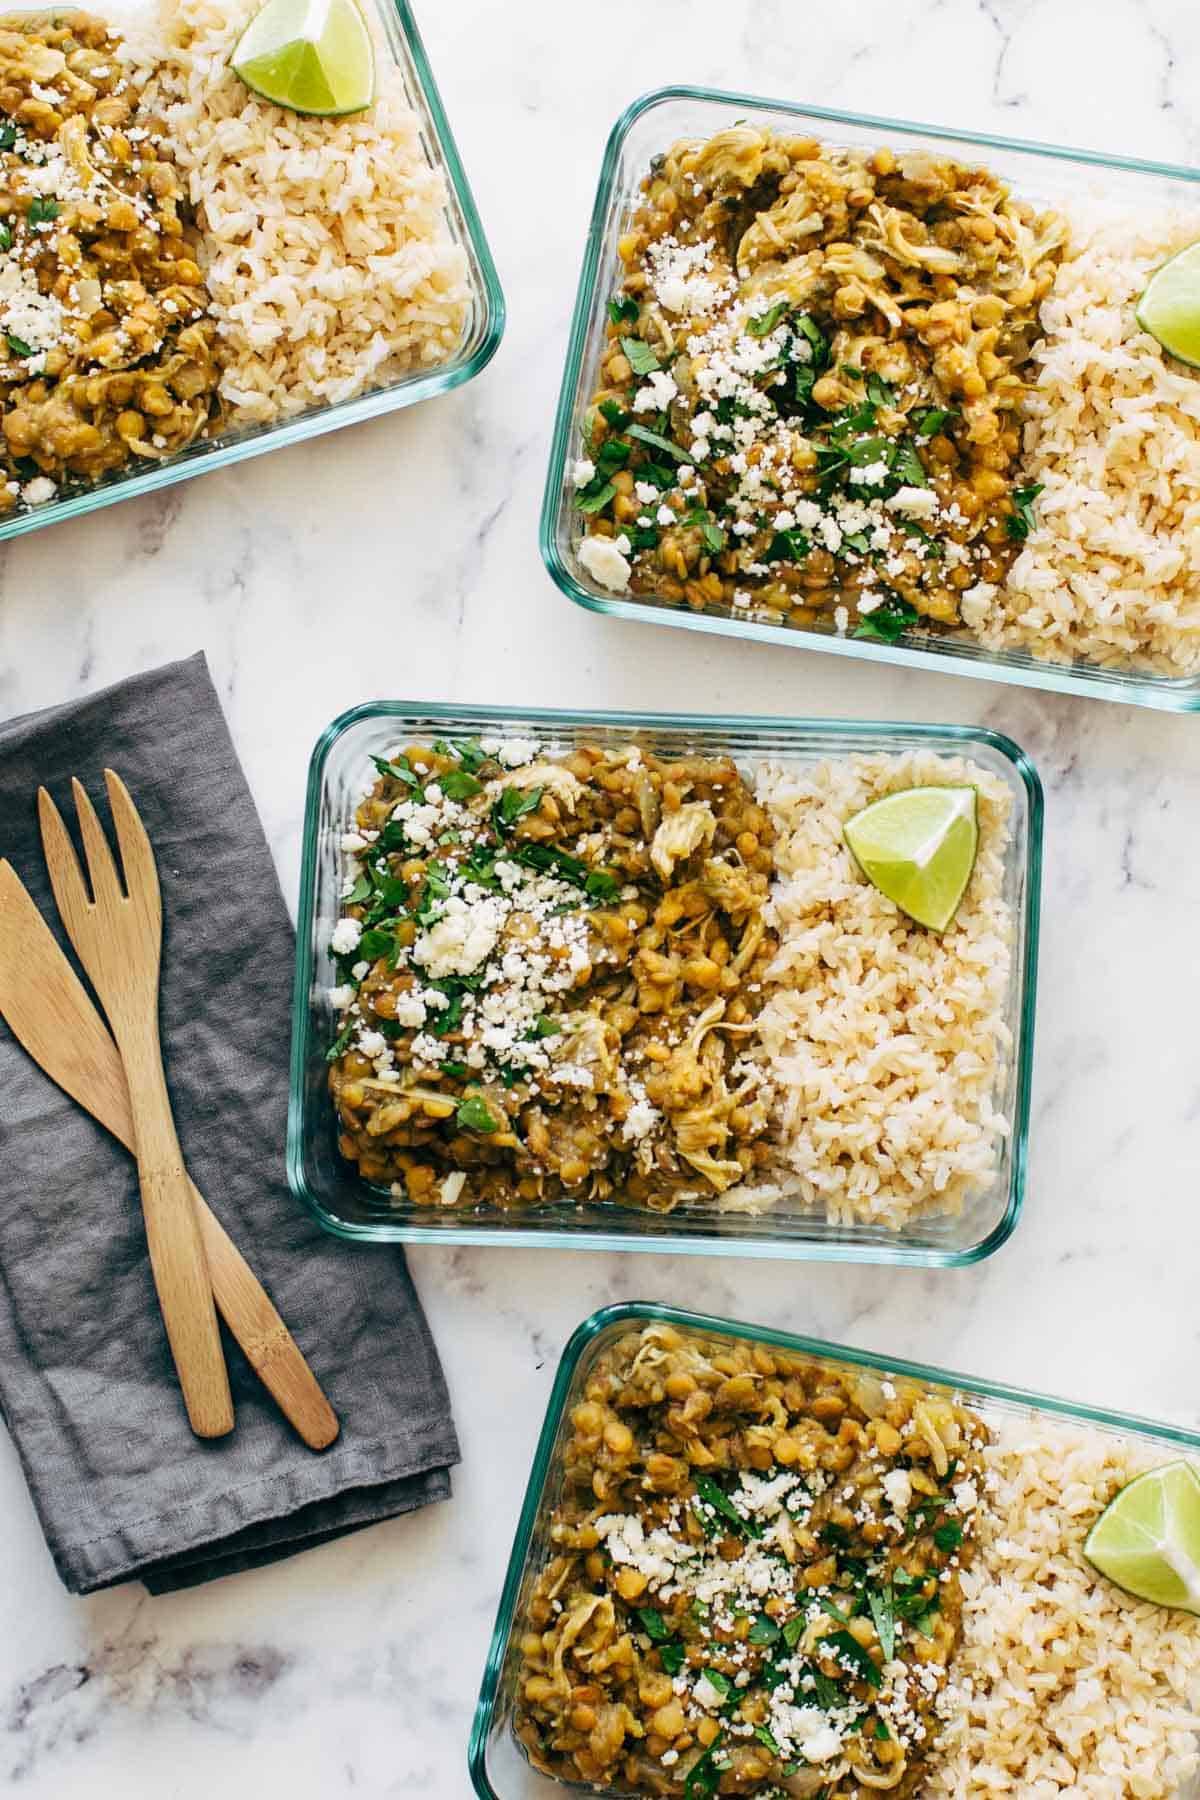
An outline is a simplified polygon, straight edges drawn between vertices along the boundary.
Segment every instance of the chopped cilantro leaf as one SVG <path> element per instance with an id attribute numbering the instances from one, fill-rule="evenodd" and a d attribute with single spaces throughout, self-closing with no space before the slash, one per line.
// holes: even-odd
<path id="1" fill-rule="evenodd" d="M 419 779 L 403 756 L 392 762 L 372 755 L 371 760 L 378 772 L 385 777 L 390 777 L 413 789 L 420 789 Z"/>
<path id="2" fill-rule="evenodd" d="M 1013 541 L 1024 542 L 1034 526 L 1033 502 L 1044 489 L 1044 484 L 1036 483 L 1013 489 L 1011 497 L 1015 511 L 1006 520 L 1007 535 Z"/>
<path id="3" fill-rule="evenodd" d="M 653 1643 L 660 1644 L 669 1639 L 672 1634 L 659 1609 L 649 1607 L 637 1609 L 637 1616 L 644 1630 Z"/>
<path id="4" fill-rule="evenodd" d="M 673 1677 L 682 1671 L 686 1658 L 686 1653 L 683 1644 L 677 1640 L 673 1639 L 659 1645 L 660 1661 L 665 1673 Z"/>
<path id="5" fill-rule="evenodd" d="M 919 442 L 927 441 L 941 432 L 945 424 L 958 414 L 955 409 L 929 408 L 913 415 L 914 434 Z"/>
<path id="6" fill-rule="evenodd" d="M 524 816 L 538 809 L 544 792 L 540 786 L 526 790 L 515 786 L 506 786 L 493 809 L 493 820 L 501 831 L 509 830 Z"/>
<path id="7" fill-rule="evenodd" d="M 8 250 L 11 246 L 13 241 L 12 230 L 6 222 L 0 222 L 0 250 Z"/>
<path id="8" fill-rule="evenodd" d="M 449 1060 L 441 1063 L 440 1068 L 442 1073 L 452 1078 L 462 1080 L 466 1079 L 469 1072 L 466 1064 L 456 1061 Z"/>
<path id="9" fill-rule="evenodd" d="M 27 358 L 35 354 L 34 348 L 24 340 L 12 332 L 7 332 L 6 337 L 7 346 L 16 357 Z"/>
<path id="10" fill-rule="evenodd" d="M 459 1103 L 456 1114 L 456 1121 L 461 1128 L 484 1134 L 489 1134 L 499 1130 L 499 1123 L 483 1099 L 475 1095 L 469 1095 Z"/>
<path id="11" fill-rule="evenodd" d="M 15 125 L 10 122 L 5 122 L 0 128 L 0 152 L 12 149 L 16 143 L 17 131 Z"/>
<path id="12" fill-rule="evenodd" d="M 822 1641 L 836 1650 L 855 1670 L 869 1686 L 876 1688 L 881 1685 L 881 1674 L 872 1657 L 849 1631 L 836 1631 Z"/>
<path id="13" fill-rule="evenodd" d="M 644 376 L 658 371 L 661 366 L 653 350 L 640 339 L 630 336 L 623 336 L 620 341 L 622 348 L 629 361 L 635 375 Z"/>
<path id="14" fill-rule="evenodd" d="M 889 1661 L 893 1658 L 895 1647 L 895 1610 L 892 1584 L 888 1582 L 880 1588 L 870 1589 L 867 1596 L 870 1612 L 885 1659 Z"/>
<path id="15" fill-rule="evenodd" d="M 393 932 L 375 928 L 364 931 L 359 943 L 358 950 L 360 959 L 369 962 L 373 962 L 384 956 L 389 956 L 396 947 L 396 939 Z"/>
<path id="16" fill-rule="evenodd" d="M 692 460 L 690 453 L 680 448 L 660 433 L 638 424 L 631 424 L 628 428 L 628 435 L 642 443 L 667 454 L 680 463 L 686 463 Z"/>
<path id="17" fill-rule="evenodd" d="M 747 330 L 750 335 L 757 338 L 768 336 L 776 327 L 789 309 L 789 303 L 785 298 L 773 304 L 767 311 L 747 320 Z"/>
<path id="18" fill-rule="evenodd" d="M 603 510 L 615 496 L 616 490 L 614 484 L 610 481 L 603 482 L 597 487 L 594 480 L 580 491 L 575 502 L 577 509 L 588 514 L 594 514 Z"/>
<path id="19" fill-rule="evenodd" d="M 630 415 L 615 401 L 611 399 L 606 399 L 600 402 L 599 410 L 606 423 L 614 430 L 622 430 L 629 421 Z"/>
<path id="20" fill-rule="evenodd" d="M 703 1672 L 704 1677 L 715 1691 L 722 1702 L 727 1701 L 734 1692 L 733 1682 L 721 1672 L 714 1669 L 706 1668 Z"/>
<path id="21" fill-rule="evenodd" d="M 718 1792 L 721 1770 L 715 1763 L 715 1753 L 723 1740 L 724 1733 L 720 1733 L 704 1753 L 694 1764 L 685 1778 L 684 1793 L 685 1800 L 711 1800 Z"/>
<path id="22" fill-rule="evenodd" d="M 933 1534 L 934 1541 L 937 1547 L 945 1553 L 950 1553 L 959 1547 L 963 1541 L 963 1531 L 960 1525 L 951 1521 L 947 1521 L 935 1528 Z"/>
<path id="23" fill-rule="evenodd" d="M 866 374 L 866 392 L 868 400 L 877 406 L 892 406 L 895 397 L 894 390 L 890 384 L 873 370 Z"/>
<path id="24" fill-rule="evenodd" d="M 697 506 L 684 516 L 682 524 L 698 526 L 707 549 L 715 554 L 724 549 L 727 540 L 725 531 L 717 524 L 708 510 Z"/>
<path id="25" fill-rule="evenodd" d="M 757 1537 L 762 1535 L 762 1528 L 741 1515 L 713 1477 L 701 1472 L 695 1476 L 695 1485 L 699 1498 L 729 1523 L 743 1536 Z"/>
<path id="26" fill-rule="evenodd" d="M 61 208 L 57 202 L 39 195 L 32 199 L 27 210 L 27 219 L 31 227 L 51 222 L 59 216 Z"/>
<path id="27" fill-rule="evenodd" d="M 326 1053 L 326 1063 L 333 1063 L 340 1057 L 349 1044 L 354 1028 L 354 1023 L 352 1021 L 343 1027 Z"/>
<path id="28" fill-rule="evenodd" d="M 890 453 L 890 464 L 892 475 L 904 485 L 928 487 L 928 476 L 912 444 L 902 439 L 895 443 Z"/>
<path id="29" fill-rule="evenodd" d="M 446 772 L 434 778 L 448 799 L 462 801 L 480 793 L 482 789 L 482 785 L 475 775 L 460 767 Z"/>
<path id="30" fill-rule="evenodd" d="M 755 1726 L 754 1737 L 765 1746 L 773 1756 L 779 1757 L 781 1753 L 778 1745 L 769 1729 L 764 1725 Z"/>
<path id="31" fill-rule="evenodd" d="M 780 1626 L 769 1615 L 763 1614 L 752 1625 L 748 1633 L 747 1642 L 758 1645 L 773 1644 L 779 1640 L 782 1634 Z"/>
<path id="32" fill-rule="evenodd" d="M 895 644 L 919 617 L 917 610 L 907 602 L 897 597 L 888 597 L 874 610 L 861 616 L 853 635 L 857 638 L 879 641 L 888 644 Z"/>
<path id="33" fill-rule="evenodd" d="M 763 556 L 763 561 L 768 563 L 787 560 L 801 562 L 811 551 L 811 541 L 804 532 L 796 528 L 785 531 L 775 531 L 769 545 Z"/>
<path id="34" fill-rule="evenodd" d="M 632 295 L 621 295 L 609 301 L 607 309 L 610 320 L 615 325 L 635 323 L 638 318 L 640 309 L 638 301 Z"/>

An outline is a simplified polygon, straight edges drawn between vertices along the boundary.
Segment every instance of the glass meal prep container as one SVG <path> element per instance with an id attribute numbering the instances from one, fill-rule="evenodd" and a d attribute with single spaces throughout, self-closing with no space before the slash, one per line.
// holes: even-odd
<path id="1" fill-rule="evenodd" d="M 1185 712 L 1200 711 L 1200 675 L 1171 675 L 1086 662 L 1054 663 L 1021 650 L 993 651 L 962 634 L 911 634 L 894 645 L 837 635 L 832 610 L 827 624 L 777 624 L 746 617 L 724 602 L 699 610 L 650 596 L 618 596 L 603 588 L 583 567 L 578 554 L 583 518 L 574 504 L 573 464 L 582 454 L 582 426 L 597 380 L 608 302 L 619 286 L 623 270 L 617 247 L 652 159 L 682 137 L 706 138 L 738 122 L 760 123 L 843 147 L 925 149 L 972 164 L 982 161 L 1021 197 L 1050 207 L 1100 190 L 1136 211 L 1150 201 L 1187 201 L 1200 212 L 1200 171 L 918 124 L 681 85 L 653 91 L 632 103 L 613 128 L 606 148 L 585 250 L 556 419 L 541 518 L 540 541 L 545 566 L 567 597 L 602 614 L 777 644 Z"/>
<path id="2" fill-rule="evenodd" d="M 291 1189 L 329 1232 L 354 1240 L 672 1252 L 953 1266 L 973 1263 L 994 1252 L 1011 1234 L 1021 1210 L 1026 1174 L 1040 892 L 1042 805 L 1040 779 L 1026 755 L 1010 740 L 986 730 L 954 726 L 573 712 L 381 702 L 359 706 L 332 722 L 315 747 L 309 771 L 298 922 L 287 1157 Z M 744 772 L 767 758 L 796 766 L 859 753 L 922 749 L 969 758 L 1007 784 L 1013 803 L 1002 887 L 1014 920 L 1011 971 L 1002 1017 L 1011 1039 L 994 1105 L 1006 1124 L 993 1176 L 957 1214 L 927 1213 L 897 1231 L 866 1223 L 834 1224 L 822 1215 L 782 1203 L 760 1214 L 721 1212 L 712 1204 L 682 1204 L 667 1214 L 606 1202 L 460 1212 L 415 1204 L 367 1183 L 340 1153 L 325 1056 L 338 1030 L 328 991 L 338 978 L 328 942 L 340 912 L 345 860 L 339 845 L 363 789 L 374 780 L 371 759 L 403 744 L 488 734 L 534 740 L 541 750 L 559 754 L 586 740 L 615 749 L 633 741 L 658 754 L 730 755 Z"/>
<path id="3" fill-rule="evenodd" d="M 241 426 L 197 441 L 155 466 L 135 465 L 86 486 L 64 483 L 59 497 L 0 519 L 0 541 L 202 474 L 241 460 L 386 413 L 448 391 L 475 377 L 488 363 L 499 345 L 505 322 L 505 304 L 495 265 L 408 0 L 363 0 L 378 20 L 382 42 L 376 41 L 376 55 L 390 55 L 402 73 L 406 95 L 417 116 L 421 148 L 430 165 L 442 171 L 447 193 L 445 216 L 451 241 L 466 254 L 469 297 L 461 340 L 450 359 L 344 401 L 311 408 L 289 419 L 255 427 Z M 152 0 L 129 0 L 108 10 L 99 0 L 90 10 L 122 31 L 148 10 Z M 39 17 L 45 7 L 0 7 L 5 18 Z"/>
<path id="4" fill-rule="evenodd" d="M 552 1553 L 547 1527 L 563 1488 L 565 1448 L 572 1432 L 571 1417 L 599 1357 L 621 1336 L 659 1323 L 684 1331 L 796 1354 L 838 1375 L 858 1372 L 910 1381 L 933 1396 L 951 1398 L 997 1422 L 1002 1419 L 1022 1421 L 1038 1415 L 1141 1443 L 1167 1460 L 1200 1455 L 1200 1433 L 917 1364 L 895 1360 L 824 1341 L 691 1313 L 664 1305 L 636 1302 L 599 1309 L 580 1325 L 564 1349 L 531 1468 L 487 1658 L 468 1751 L 471 1780 L 478 1800 L 550 1800 L 570 1794 L 600 1793 L 605 1790 L 558 1781 L 533 1767 L 515 1734 L 514 1721 L 521 1626 L 535 1581 Z M 1177 1800 L 1195 1800 L 1200 1782 L 1190 1781 Z"/>

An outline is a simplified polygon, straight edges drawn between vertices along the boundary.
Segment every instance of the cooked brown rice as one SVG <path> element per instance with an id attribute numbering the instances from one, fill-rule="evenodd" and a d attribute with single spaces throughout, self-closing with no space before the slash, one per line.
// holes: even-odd
<path id="1" fill-rule="evenodd" d="M 156 27 L 132 52 L 151 105 L 161 113 L 207 240 L 206 279 L 225 363 L 221 391 L 236 424 L 257 424 L 342 400 L 450 357 L 462 338 L 469 299 L 466 257 L 450 236 L 445 214 L 445 182 L 424 154 L 402 74 L 385 43 L 377 42 L 377 95 L 368 112 L 343 118 L 306 118 L 256 99 L 228 66 L 229 56 L 258 4 L 250 0 L 160 0 Z"/>
<path id="2" fill-rule="evenodd" d="M 948 1718 L 944 1760 L 931 1774 L 925 1792 L 958 1800 L 994 1793 L 1043 1800 L 1066 1794 L 1105 1800 L 1156 1800 L 1181 1793 L 1200 1765 L 1196 1732 L 1200 1727 L 1200 1619 L 1133 1600 L 1100 1577 L 1083 1558 L 1082 1546 L 1092 1522 L 1124 1484 L 1162 1458 L 1108 1434 L 1042 1419 L 1006 1423 L 985 1455 L 990 1490 L 988 1515 L 980 1520 L 976 1563 L 964 1573 L 964 1637 L 943 1704 Z"/>
<path id="3" fill-rule="evenodd" d="M 1046 337 L 1033 348 L 1038 377 L 1029 398 L 1023 481 L 1044 484 L 1034 508 L 1035 526 L 1001 589 L 975 589 L 963 604 L 964 621 L 991 647 L 1024 649 L 1047 658 L 1082 657 L 1103 664 L 1135 664 L 1175 676 L 1200 669 L 1200 376 L 1174 362 L 1136 322 L 1135 306 L 1153 270 L 1198 235 L 1197 215 L 1147 221 L 1081 213 L 1072 220 L 1072 247 L 1040 312 Z"/>
<path id="4" fill-rule="evenodd" d="M 777 878 L 768 916 L 782 943 L 772 971 L 782 984 L 760 1013 L 758 1052 L 776 1092 L 784 1162 L 777 1188 L 727 1195 L 726 1204 L 749 1207 L 793 1195 L 832 1218 L 898 1228 L 923 1211 L 955 1212 L 992 1177 L 1007 1122 L 998 1107 L 998 1088 L 1011 1041 L 1004 1014 L 1015 924 L 1002 887 L 1012 798 L 999 777 L 965 760 L 917 751 L 831 760 L 803 770 L 768 765 L 758 774 L 758 794 L 775 824 Z M 843 841 L 843 824 L 858 810 L 887 793 L 918 784 L 974 783 L 979 793 L 980 845 L 976 866 L 957 918 L 942 936 L 915 925 L 865 879 Z"/>

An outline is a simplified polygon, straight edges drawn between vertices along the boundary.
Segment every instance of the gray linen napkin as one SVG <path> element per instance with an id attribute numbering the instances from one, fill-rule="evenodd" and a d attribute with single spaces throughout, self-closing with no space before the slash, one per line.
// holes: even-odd
<path id="1" fill-rule="evenodd" d="M 158 1593 L 259 1564 L 449 1495 L 458 1448 L 442 1371 L 401 1252 L 353 1248 L 323 1234 L 288 1191 L 283 1173 L 294 939 L 270 855 L 204 660 L 202 655 L 126 681 L 87 699 L 0 725 L 0 845 L 64 944 L 41 856 L 34 793 L 44 782 L 71 819 L 69 776 L 77 773 L 105 814 L 102 767 L 116 767 L 130 787 L 156 849 L 165 917 L 161 1014 L 167 1066 L 182 1146 L 192 1176 L 268 1290 L 340 1416 L 341 1437 L 316 1456 L 294 1434 L 225 1333 L 238 1424 L 231 1437 L 202 1443 L 189 1432 L 149 1272 L 133 1160 L 39 1071 L 0 1023 L 0 1409 L 16 1444 L 55 1565 L 69 1590 L 82 1594 L 136 1576 Z"/>

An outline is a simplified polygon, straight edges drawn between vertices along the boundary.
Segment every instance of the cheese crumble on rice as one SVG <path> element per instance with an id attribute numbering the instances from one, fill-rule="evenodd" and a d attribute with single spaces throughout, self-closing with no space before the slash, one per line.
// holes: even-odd
<path id="1" fill-rule="evenodd" d="M 408 98 L 404 78 L 376 24 L 377 96 L 365 112 L 341 118 L 307 118 L 255 98 L 227 64 L 259 0 L 160 0 L 155 28 L 127 51 L 148 106 L 164 115 L 169 139 L 206 237 L 204 272 L 225 364 L 220 389 L 235 424 L 255 425 L 344 401 L 365 390 L 448 360 L 462 340 L 469 308 L 468 264 L 447 227 L 445 181 L 422 150 L 419 118 Z"/>

